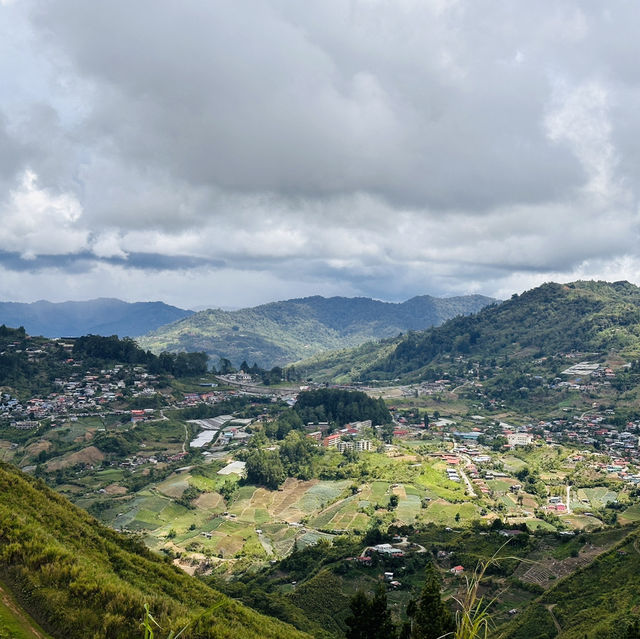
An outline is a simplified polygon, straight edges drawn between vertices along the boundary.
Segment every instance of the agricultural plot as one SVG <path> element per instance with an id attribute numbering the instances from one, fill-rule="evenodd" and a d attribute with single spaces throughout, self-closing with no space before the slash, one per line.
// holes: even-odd
<path id="1" fill-rule="evenodd" d="M 621 524 L 634 523 L 640 521 L 640 503 L 634 504 L 618 515 L 618 519 Z"/>
<path id="2" fill-rule="evenodd" d="M 588 531 L 602 527 L 602 522 L 598 519 L 594 517 L 582 515 L 573 514 L 561 517 L 563 521 L 572 528 Z"/>
<path id="3" fill-rule="evenodd" d="M 120 469 L 109 469 L 103 470 L 96 472 L 94 476 L 102 482 L 112 483 L 117 482 L 123 479 L 124 475 L 124 471 Z"/>
<path id="4" fill-rule="evenodd" d="M 504 465 L 505 471 L 512 472 L 517 472 L 521 470 L 527 466 L 527 465 L 524 461 L 511 455 L 507 455 L 502 458 Z"/>
<path id="5" fill-rule="evenodd" d="M 370 485 L 369 490 L 369 498 L 371 502 L 376 503 L 386 504 L 388 501 L 388 493 L 390 485 L 388 482 L 375 481 Z"/>
<path id="6" fill-rule="evenodd" d="M 265 524 L 262 529 L 264 534 L 270 541 L 275 554 L 279 556 L 284 556 L 291 552 L 298 532 L 296 529 L 285 524 Z"/>
<path id="7" fill-rule="evenodd" d="M 331 535 L 325 534 L 318 532 L 308 532 L 298 537 L 297 541 L 299 546 L 303 547 L 316 544 L 320 539 L 330 539 L 333 537 Z"/>
<path id="8" fill-rule="evenodd" d="M 594 508 L 601 508 L 607 505 L 608 503 L 617 501 L 618 493 L 610 490 L 606 487 L 598 487 L 594 488 L 587 488 L 577 491 L 583 493 Z"/>
<path id="9" fill-rule="evenodd" d="M 517 482 L 517 480 L 503 479 L 496 479 L 494 480 L 487 480 L 486 482 L 489 488 L 499 493 L 506 493 L 510 491 L 510 486 Z"/>
<path id="10" fill-rule="evenodd" d="M 313 496 L 303 499 L 308 492 L 312 495 L 311 490 L 317 483 L 317 480 L 307 481 L 302 481 L 288 478 L 282 488 L 275 493 L 271 493 L 271 504 L 268 508 L 274 517 L 290 522 L 298 522 L 307 513 L 313 512 L 312 504 L 316 503 L 317 497 Z"/>
<path id="11" fill-rule="evenodd" d="M 465 495 L 465 486 L 461 483 L 456 483 L 447 479 L 444 472 L 447 467 L 445 463 L 437 463 L 432 466 L 427 465 L 423 465 L 420 474 L 416 476 L 414 483 L 418 486 L 426 489 L 426 495 L 431 498 L 440 498 L 448 501 L 463 500 Z"/>
<path id="12" fill-rule="evenodd" d="M 407 494 L 404 499 L 400 499 L 398 506 L 395 512 L 397 519 L 407 524 L 412 522 L 421 515 L 422 508 L 420 496 L 412 494 Z"/>
<path id="13" fill-rule="evenodd" d="M 355 496 L 351 496 L 334 504 L 318 514 L 310 523 L 312 527 L 319 529 L 330 529 L 347 530 L 358 511 L 358 501 Z"/>
<path id="14" fill-rule="evenodd" d="M 176 516 L 184 513 L 187 509 L 174 503 L 169 499 L 147 491 L 142 491 L 131 501 L 126 504 L 123 511 L 117 515 L 113 525 L 117 528 L 125 528 L 133 530 L 155 530 Z"/>
<path id="15" fill-rule="evenodd" d="M 254 494 L 258 489 L 253 486 L 243 486 L 238 489 L 232 504 L 229 508 L 229 512 L 235 514 L 239 520 L 247 522 L 255 522 L 255 505 L 252 504 L 252 499 Z"/>
<path id="16" fill-rule="evenodd" d="M 349 486 L 351 482 L 347 480 L 341 481 L 325 481 L 319 482 L 307 489 L 295 505 L 304 513 L 309 513 L 316 512 L 335 499 Z"/>
<path id="17" fill-rule="evenodd" d="M 194 487 L 201 491 L 210 492 L 216 491 L 226 481 L 233 481 L 238 478 L 236 475 L 228 476 L 220 476 L 216 478 L 204 477 L 206 476 L 195 474 L 197 475 L 191 475 L 188 480 L 189 485 Z"/>
<path id="18" fill-rule="evenodd" d="M 166 480 L 156 485 L 156 489 L 158 492 L 171 498 L 180 498 L 189 485 L 189 476 L 185 474 L 178 474 L 170 477 Z"/>
<path id="19" fill-rule="evenodd" d="M 514 511 L 517 509 L 517 505 L 516 501 L 512 495 L 506 494 L 508 495 L 501 495 L 498 499 L 498 501 L 506 506 L 509 511 Z"/>
<path id="20" fill-rule="evenodd" d="M 197 509 L 210 511 L 214 510 L 222 512 L 225 508 L 225 502 L 221 495 L 211 492 L 202 494 L 192 502 Z"/>
<path id="21" fill-rule="evenodd" d="M 525 520 L 528 529 L 532 531 L 538 530 L 551 531 L 556 531 L 557 529 L 556 527 L 540 519 L 535 518 Z"/>
<path id="22" fill-rule="evenodd" d="M 469 502 L 457 504 L 451 504 L 441 499 L 431 503 L 424 513 L 423 518 L 428 521 L 447 526 L 460 526 L 467 525 L 471 520 L 479 518 L 479 512 L 476 506 Z M 459 515 L 459 520 L 456 522 L 456 515 Z"/>

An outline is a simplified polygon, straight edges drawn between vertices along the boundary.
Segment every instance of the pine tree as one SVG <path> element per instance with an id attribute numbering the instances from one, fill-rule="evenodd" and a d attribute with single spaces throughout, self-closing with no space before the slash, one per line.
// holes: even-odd
<path id="1" fill-rule="evenodd" d="M 393 639 L 396 635 L 396 630 L 387 606 L 387 597 L 384 586 L 380 585 L 371 598 L 364 592 L 359 590 L 352 598 L 350 604 L 351 614 L 345 621 L 348 627 L 346 639 Z"/>
<path id="2" fill-rule="evenodd" d="M 413 616 L 413 624 L 412 637 L 416 639 L 436 639 L 453 630 L 453 621 L 451 613 L 447 606 L 441 601 L 441 579 L 433 562 L 427 565 L 424 585 L 415 607 L 415 612 Z"/>

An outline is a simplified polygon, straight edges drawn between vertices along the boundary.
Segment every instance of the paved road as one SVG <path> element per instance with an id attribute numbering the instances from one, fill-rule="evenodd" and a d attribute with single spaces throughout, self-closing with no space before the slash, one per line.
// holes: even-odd
<path id="1" fill-rule="evenodd" d="M 474 489 L 473 485 L 464 471 L 460 467 L 458 470 L 464 481 L 467 487 L 468 492 L 469 496 L 474 497 L 478 496 Z M 463 453 L 458 452 L 455 444 L 454 446 L 453 452 L 459 456 L 465 462 L 465 466 L 469 466 L 473 465 L 471 458 L 467 455 Z"/>
<path id="2" fill-rule="evenodd" d="M 477 495 L 475 491 L 471 482 L 465 472 L 464 472 L 460 467 L 459 472 L 463 479 L 467 487 L 467 490 L 470 497 L 476 497 Z"/>

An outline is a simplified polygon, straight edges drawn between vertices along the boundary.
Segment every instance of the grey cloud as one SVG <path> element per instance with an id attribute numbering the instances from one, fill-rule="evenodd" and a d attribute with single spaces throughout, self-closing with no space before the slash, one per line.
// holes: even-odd
<path id="1" fill-rule="evenodd" d="M 18 253 L 9 251 L 0 251 L 0 266 L 13 271 L 24 272 L 37 272 L 52 269 L 56 269 L 62 272 L 80 274 L 89 272 L 99 263 L 125 267 L 145 271 L 188 270 L 205 267 L 212 269 L 224 268 L 226 263 L 222 260 L 198 258 L 190 256 L 171 256 L 159 254 L 141 252 L 128 254 L 126 258 L 120 257 L 97 257 L 92 253 L 88 252 L 60 255 L 39 255 L 33 258 L 25 258 Z"/>
<path id="2" fill-rule="evenodd" d="M 521 64 L 510 64 L 520 41 L 496 38 L 508 31 L 504 21 L 521 34 L 526 19 L 504 7 L 478 30 L 477 23 L 487 7 L 448 15 L 436 23 L 418 11 L 415 19 L 422 20 L 407 47 L 404 33 L 415 18 L 381 5 L 358 3 L 358 11 L 346 22 L 338 3 L 323 11 L 315 2 L 303 13 L 291 3 L 237 5 L 230 2 L 140 3 L 109 2 L 96 6 L 72 0 L 39 5 L 40 21 L 80 73 L 98 84 L 97 98 L 86 126 L 91 135 L 106 137 L 123 164 L 158 167 L 187 182 L 250 193 L 270 191 L 283 197 L 298 196 L 318 198 L 362 191 L 375 194 L 403 206 L 474 209 L 509 203 L 545 201 L 584 181 L 583 171 L 569 151 L 548 141 L 541 124 L 550 89 L 545 62 L 538 50 Z M 319 28 L 312 20 L 322 12 Z M 449 66 L 440 59 L 452 57 Z"/>
<path id="3" fill-rule="evenodd" d="M 488 294 L 535 279 L 584 273 L 585 266 L 638 255 L 638 176 L 640 172 L 640 82 L 635 27 L 640 17 L 640 5 L 565 1 L 552 4 L 474 1 L 443 3 L 323 0 L 302 3 L 289 0 L 156 1 L 87 3 L 80 0 L 27 0 L 12 5 L 12 14 L 26 14 L 33 42 L 15 97 L 0 93 L 0 109 L 7 113 L 5 125 L 0 120 L 0 175 L 9 181 L 0 196 L 0 210 L 7 218 L 18 205 L 7 195 L 20 172 L 34 171 L 37 187 L 30 196 L 44 202 L 76 202 L 81 214 L 52 223 L 62 243 L 65 231 L 78 233 L 66 256 L 41 255 L 42 235 L 25 240 L 19 254 L 0 254 L 0 265 L 20 273 L 60 270 L 88 278 L 107 266 L 114 287 L 129 274 L 174 274 L 215 279 L 220 271 L 233 272 L 233 285 L 216 289 L 237 297 L 220 303 L 247 304 L 271 287 L 276 295 L 288 290 L 358 293 L 398 300 L 415 294 L 461 292 L 466 286 Z M 10 232 L 20 235 L 20 216 L 14 213 Z M 0 234 L 1 246 L 12 251 L 15 241 Z M 38 90 L 19 92 L 32 79 Z M 39 221 L 50 210 L 42 204 Z"/>

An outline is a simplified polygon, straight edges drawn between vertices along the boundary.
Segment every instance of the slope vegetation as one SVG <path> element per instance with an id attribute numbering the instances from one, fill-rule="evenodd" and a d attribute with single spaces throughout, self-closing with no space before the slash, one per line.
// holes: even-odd
<path id="1" fill-rule="evenodd" d="M 601 555 L 590 564 L 562 580 L 529 605 L 517 619 L 499 633 L 500 639 L 556 639 L 631 639 L 639 635 L 630 629 L 639 621 L 638 611 L 640 604 L 640 553 L 638 549 L 638 532 L 633 532 L 611 550 Z"/>
<path id="2" fill-rule="evenodd" d="M 256 613 L 217 592 L 146 550 L 142 544 L 108 529 L 36 480 L 5 464 L 0 464 L 0 575 L 23 607 L 53 636 L 71 639 L 88 637 L 139 637 L 144 604 L 148 604 L 165 632 L 188 625 L 186 637 L 246 638 L 290 638 L 307 636 L 282 623 Z"/>
<path id="3" fill-rule="evenodd" d="M 456 317 L 437 327 L 422 332 L 411 332 L 401 338 L 344 352 L 338 356 L 331 354 L 303 363 L 299 368 L 307 375 L 328 372 L 335 377 L 341 376 L 364 380 L 419 376 L 428 365 L 450 361 L 455 357 L 496 359 L 506 357 L 541 357 L 570 351 L 605 353 L 615 352 L 627 357 L 636 357 L 640 352 L 640 289 L 627 282 L 579 282 L 562 285 L 554 283 L 545 284 L 501 303 L 488 306 L 473 315 Z"/>
<path id="4" fill-rule="evenodd" d="M 418 330 L 433 326 L 458 315 L 472 313 L 495 300 L 483 296 L 474 295 L 442 299 L 421 295 L 400 304 L 387 303 L 365 298 L 324 298 L 319 296 L 278 302 L 236 311 L 206 310 L 150 333 L 139 340 L 141 345 L 154 351 L 206 351 L 216 362 L 218 357 L 226 357 L 238 366 L 243 360 L 268 368 L 311 356 L 321 351 L 358 345 L 368 340 L 389 337 L 408 330 Z"/>

